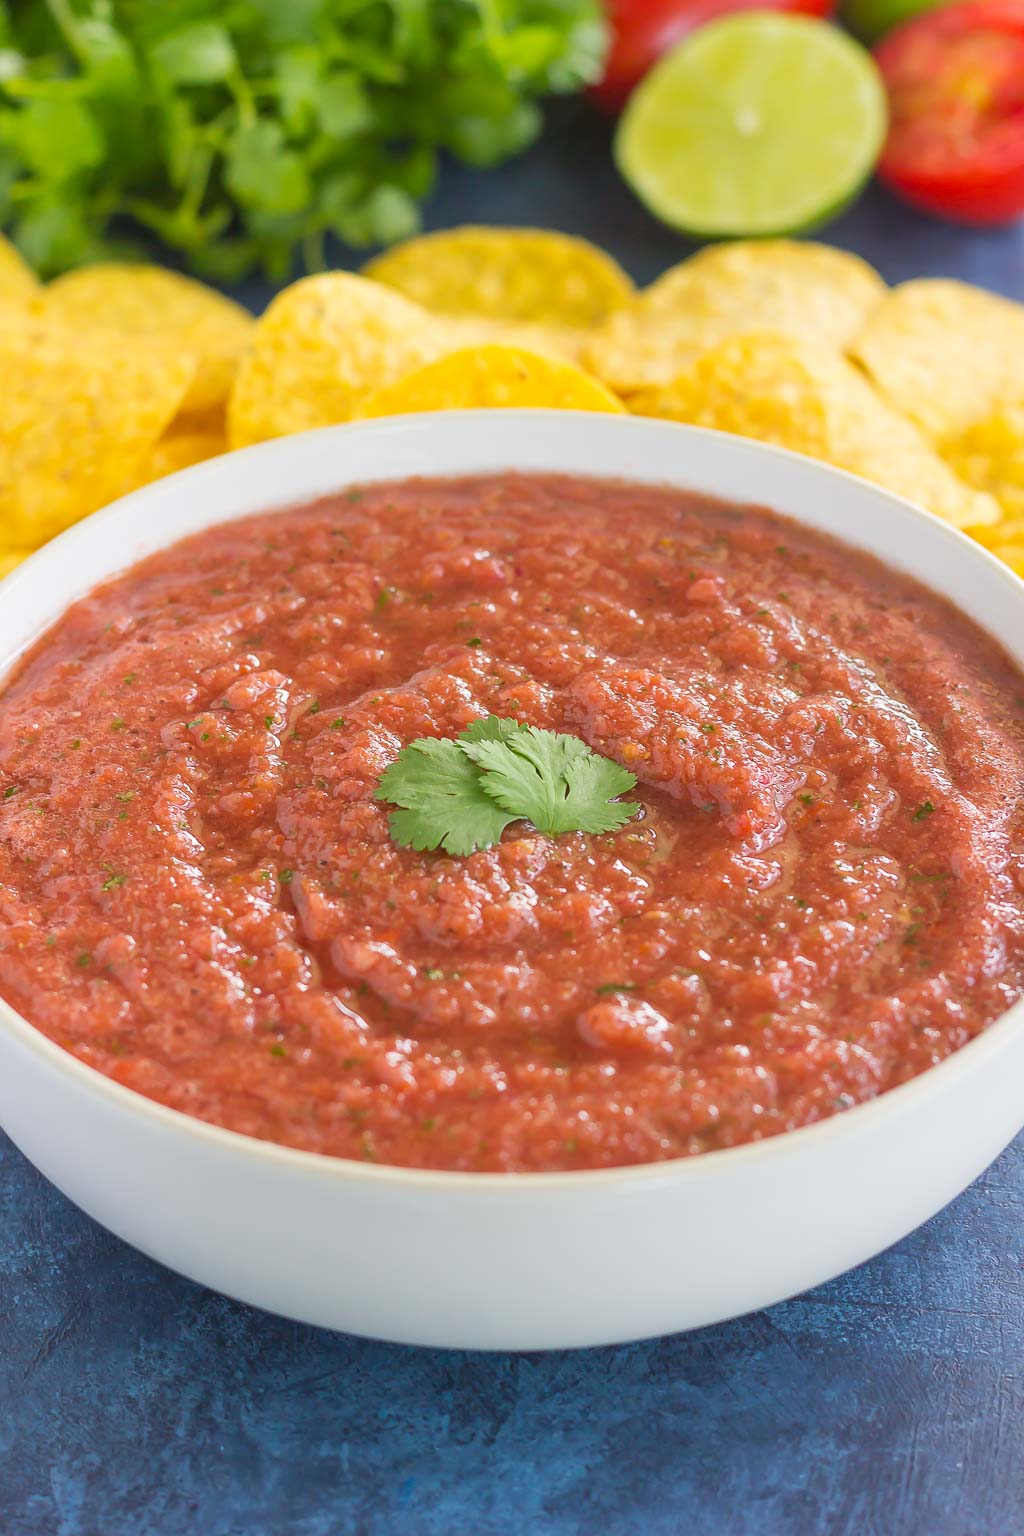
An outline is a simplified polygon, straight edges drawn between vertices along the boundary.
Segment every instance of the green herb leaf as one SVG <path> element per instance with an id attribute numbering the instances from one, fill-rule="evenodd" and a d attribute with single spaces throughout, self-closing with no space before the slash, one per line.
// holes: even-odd
<path id="1" fill-rule="evenodd" d="M 0 0 L 0 216 L 29 260 L 48 276 L 85 261 L 138 258 L 130 239 L 132 222 L 184 253 L 191 267 L 219 281 L 237 281 L 256 265 L 280 280 L 289 275 L 298 251 L 309 269 L 324 264 L 327 234 L 362 246 L 399 240 L 419 228 L 421 204 L 433 185 L 439 153 L 447 150 L 473 165 L 491 166 L 524 148 L 541 129 L 540 95 L 579 90 L 601 74 L 608 34 L 601 0 L 285 0 L 16 0 Z"/>
<path id="2" fill-rule="evenodd" d="M 79 56 L 88 71 L 92 88 L 114 96 L 122 96 L 138 89 L 138 71 L 133 51 L 127 39 L 109 22 L 98 17 L 76 17 L 75 44 Z"/>
<path id="3" fill-rule="evenodd" d="M 423 851 L 442 847 L 449 854 L 464 855 L 495 844 L 514 815 L 505 814 L 481 787 L 481 775 L 456 742 L 423 737 L 404 749 L 382 776 L 375 798 L 401 807 L 389 816 L 390 835 L 397 844 Z"/>
<path id="4" fill-rule="evenodd" d="M 638 806 L 613 803 L 613 798 L 633 788 L 636 777 L 611 759 L 594 754 L 579 738 L 500 720 L 500 726 L 513 728 L 501 737 L 486 738 L 467 732 L 463 749 L 483 771 L 482 784 L 486 793 L 511 814 L 528 818 L 540 831 L 555 834 L 571 831 L 582 831 L 595 834 L 615 830 L 637 813 Z"/>
<path id="5" fill-rule="evenodd" d="M 154 68 L 172 83 L 184 85 L 211 85 L 229 79 L 238 65 L 231 38 L 223 26 L 213 21 L 199 22 L 168 34 L 150 49 L 149 56 Z"/>
<path id="6" fill-rule="evenodd" d="M 614 797 L 634 787 L 636 777 L 613 761 L 593 753 L 580 738 L 523 725 L 513 720 L 491 716 L 473 723 L 455 741 L 423 738 L 412 743 L 383 774 L 375 797 L 401 807 L 388 818 L 392 838 L 400 845 L 423 850 L 441 847 L 449 853 L 464 854 L 494 845 L 510 822 L 526 818 L 540 831 L 553 834 L 571 831 L 602 833 L 617 829 L 638 812 L 635 805 L 615 803 Z"/>
<path id="7" fill-rule="evenodd" d="M 368 128 L 373 120 L 367 96 L 359 76 L 352 70 L 337 72 L 325 80 L 317 92 L 316 103 L 317 116 L 322 130 L 331 137 L 340 138 L 357 134 Z"/>
<path id="8" fill-rule="evenodd" d="M 284 131 L 279 123 L 268 121 L 258 121 L 238 129 L 229 146 L 226 173 L 227 186 L 237 198 L 253 209 L 273 214 L 299 213 L 311 198 L 312 187 L 306 167 L 300 155 L 285 147 Z"/>
<path id="9" fill-rule="evenodd" d="M 11 132 L 27 166 L 57 183 L 62 183 L 102 163 L 105 152 L 104 139 L 98 123 L 86 107 L 74 99 L 58 98 L 39 98 L 28 102 L 11 120 Z"/>

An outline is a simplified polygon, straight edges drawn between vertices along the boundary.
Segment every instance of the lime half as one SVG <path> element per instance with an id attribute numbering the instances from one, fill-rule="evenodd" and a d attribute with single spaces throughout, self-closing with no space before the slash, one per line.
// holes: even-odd
<path id="1" fill-rule="evenodd" d="M 654 214 L 672 227 L 704 237 L 780 235 L 808 229 L 831 218 L 859 191 L 879 157 L 887 125 L 886 95 L 871 55 L 849 37 L 821 21 L 763 11 L 733 15 L 700 28 L 667 54 L 634 91 L 618 127 L 615 156 L 625 180 Z"/>

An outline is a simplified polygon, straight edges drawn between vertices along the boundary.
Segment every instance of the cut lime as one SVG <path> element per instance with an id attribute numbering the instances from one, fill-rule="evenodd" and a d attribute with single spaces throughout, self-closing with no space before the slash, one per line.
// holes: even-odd
<path id="1" fill-rule="evenodd" d="M 880 154 L 887 123 L 885 90 L 874 62 L 864 48 L 828 24 L 802 17 L 755 11 L 727 17 L 696 30 L 660 61 L 633 93 L 618 127 L 615 150 L 619 170 L 652 213 L 673 227 L 703 237 L 780 235 L 810 229 L 838 213 L 863 185 Z"/>

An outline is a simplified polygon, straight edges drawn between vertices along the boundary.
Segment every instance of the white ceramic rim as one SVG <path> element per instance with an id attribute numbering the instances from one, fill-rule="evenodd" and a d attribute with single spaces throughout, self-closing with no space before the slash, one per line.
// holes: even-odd
<path id="1" fill-rule="evenodd" d="M 601 1169 L 499 1173 L 438 1170 L 367 1162 L 298 1149 L 231 1130 L 176 1110 L 118 1083 L 84 1063 L 40 1032 L 0 997 L 0 1026 L 83 1090 L 143 1118 L 152 1117 L 167 1129 L 250 1156 L 339 1180 L 417 1188 L 486 1190 L 492 1196 L 501 1190 L 557 1193 L 701 1178 L 760 1159 L 786 1156 L 798 1143 L 809 1155 L 828 1138 L 838 1139 L 923 1102 L 950 1084 L 954 1072 L 966 1076 L 983 1069 L 1011 1031 L 1024 1025 L 1024 997 L 977 1036 L 939 1064 L 867 1101 L 814 1123 L 755 1141 L 680 1158 Z M 83 532 L 113 518 L 129 499 L 143 512 L 147 492 L 172 480 L 183 487 L 200 482 L 223 456 L 184 470 L 118 500 L 70 528 L 34 554 L 0 583 L 0 596 L 10 592 L 23 575 L 49 560 L 54 550 L 70 555 Z M 931 536 L 946 536 L 952 560 L 965 550 L 988 565 L 992 576 L 1013 591 L 1024 605 L 1024 582 L 988 550 L 921 507 L 872 485 L 870 489 L 929 526 Z M 413 415 L 335 426 L 295 435 L 311 442 L 351 430 L 386 434 L 419 418 Z M 860 477 L 773 445 L 737 438 L 744 451 L 812 464 L 827 476 L 864 484 Z M 67 603 L 45 621 L 22 646 L 3 660 L 4 678 L 20 658 L 66 611 Z M 595 417 L 586 411 L 506 410 L 503 416 L 578 418 L 592 425 Z M 657 426 L 693 437 L 721 439 L 732 434 L 663 421 Z M 287 439 L 276 439 L 234 452 L 230 458 L 270 455 Z M 461 418 L 467 432 L 486 411 L 445 412 L 447 418 Z M 428 480 L 474 473 L 439 469 L 414 476 Z M 573 473 L 573 471 L 508 468 L 520 473 Z M 199 530 L 192 530 L 154 548 L 168 548 Z M 634 477 L 597 474 L 593 478 L 627 482 Z M 79 593 L 117 578 L 117 569 Z M 601 422 L 635 421 L 639 418 L 607 416 Z M 379 483 L 414 477 L 382 474 Z M 276 506 L 267 506 L 247 515 L 272 514 Z M 296 505 L 317 499 L 301 495 Z M 365 475 L 358 483 L 377 483 Z M 288 502 L 277 504 L 276 510 L 287 510 Z"/>

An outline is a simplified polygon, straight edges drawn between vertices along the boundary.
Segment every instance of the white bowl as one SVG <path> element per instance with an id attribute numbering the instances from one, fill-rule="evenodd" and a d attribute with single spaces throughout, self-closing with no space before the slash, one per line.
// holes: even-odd
<path id="1" fill-rule="evenodd" d="M 604 1344 L 700 1326 L 778 1301 L 873 1256 L 941 1208 L 987 1165 L 1024 1123 L 1024 1003 L 939 1067 L 862 1107 L 772 1140 L 673 1162 L 608 1171 L 514 1175 L 440 1173 L 358 1163 L 289 1150 L 205 1124 L 151 1102 L 81 1064 L 0 1003 L 0 1122 L 33 1163 L 85 1211 L 137 1247 L 195 1280 L 292 1318 L 390 1340 L 439 1346 L 520 1349 Z M 495 411 L 395 418 L 282 439 L 204 464 L 143 489 L 76 527 L 32 558 L 4 584 L 0 618 L 0 668 L 4 669 L 74 598 L 146 553 L 223 519 L 306 500 L 354 481 L 508 468 L 582 472 L 669 482 L 732 499 L 759 502 L 871 552 L 950 597 L 1024 664 L 1024 585 L 982 549 L 927 514 L 857 479 L 801 457 L 724 435 L 640 419 L 573 413 Z"/>

